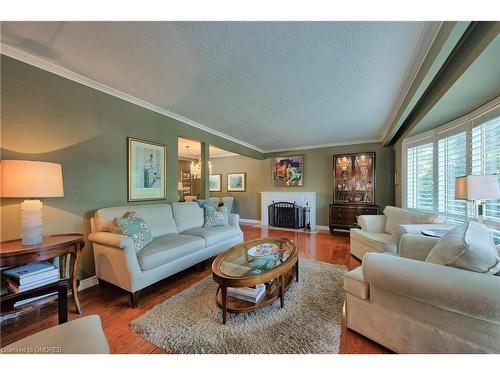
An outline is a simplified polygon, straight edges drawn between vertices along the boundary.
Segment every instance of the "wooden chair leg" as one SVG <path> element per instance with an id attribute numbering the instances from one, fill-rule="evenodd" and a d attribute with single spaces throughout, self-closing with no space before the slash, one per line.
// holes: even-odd
<path id="1" fill-rule="evenodd" d="M 137 307 L 138 297 L 139 292 L 129 292 L 132 308 L 136 308 Z"/>

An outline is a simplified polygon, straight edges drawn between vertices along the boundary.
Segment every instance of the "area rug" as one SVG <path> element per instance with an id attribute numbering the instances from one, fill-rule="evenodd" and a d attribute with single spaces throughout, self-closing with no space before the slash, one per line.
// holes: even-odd
<path id="1" fill-rule="evenodd" d="M 271 305 L 250 313 L 240 314 L 228 314 L 227 325 L 222 325 L 222 313 L 215 303 L 214 297 L 217 285 L 210 276 L 154 307 L 145 314 L 131 323 L 131 328 L 153 344 L 171 353 L 184 354 L 263 354 L 286 353 L 290 354 L 311 353 L 339 353 L 342 312 L 344 296 L 343 287 L 343 275 L 346 271 L 346 267 L 299 258 L 300 278 L 299 283 L 293 283 L 285 294 L 285 307 L 281 310 L 279 299 Z"/>

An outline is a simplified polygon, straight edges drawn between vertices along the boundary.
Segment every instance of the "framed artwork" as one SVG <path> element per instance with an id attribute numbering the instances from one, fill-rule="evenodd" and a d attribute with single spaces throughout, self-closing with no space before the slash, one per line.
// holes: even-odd
<path id="1" fill-rule="evenodd" d="M 238 192 L 242 192 L 246 191 L 246 173 L 244 172 L 242 173 L 228 173 L 227 176 L 227 191 Z"/>
<path id="2" fill-rule="evenodd" d="M 290 156 L 274 157 L 272 160 L 272 171 L 273 187 L 289 187 L 296 186 L 298 187 L 303 186 L 304 180 L 304 155 L 296 155 L 294 156 Z"/>
<path id="3" fill-rule="evenodd" d="M 333 156 L 333 172 L 334 180 L 333 193 L 334 203 L 374 204 L 375 190 L 375 152 L 364 152 L 366 153 L 342 154 L 337 154 Z"/>
<path id="4" fill-rule="evenodd" d="M 155 200 L 162 199 L 166 199 L 166 145 L 161 144 L 128 137 L 128 201 Z"/>
<path id="5" fill-rule="evenodd" d="M 209 177 L 209 191 L 212 192 L 221 192 L 222 190 L 222 174 L 211 174 Z"/>
<path id="6" fill-rule="evenodd" d="M 191 175 L 189 171 L 183 170 L 181 172 L 181 178 L 182 182 L 191 182 Z"/>

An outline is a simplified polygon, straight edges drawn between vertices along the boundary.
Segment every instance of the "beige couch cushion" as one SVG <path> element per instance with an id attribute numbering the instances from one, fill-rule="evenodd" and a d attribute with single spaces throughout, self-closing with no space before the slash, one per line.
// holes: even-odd
<path id="1" fill-rule="evenodd" d="M 142 270 L 149 270 L 192 253 L 205 247 L 205 242 L 203 238 L 184 235 L 171 234 L 157 238 L 151 243 L 140 251 L 137 255 L 138 262 Z"/>
<path id="2" fill-rule="evenodd" d="M 387 233 L 368 232 L 355 228 L 351 228 L 350 233 L 351 239 L 356 240 L 362 243 L 367 245 L 367 248 L 376 250 L 380 252 L 384 252 L 389 251 L 396 254 L 397 248 L 397 244 L 391 235 Z"/>
<path id="3" fill-rule="evenodd" d="M 435 213 L 416 212 L 392 206 L 386 206 L 383 212 L 386 217 L 385 232 L 393 235 L 399 230 L 398 226 L 404 224 L 419 224 L 442 223 L 447 219 Z"/>
<path id="4" fill-rule="evenodd" d="M 101 321 L 98 315 L 92 315 L 73 320 L 66 323 L 43 330 L 0 349 L 2 353 L 9 354 L 105 354 L 109 353 L 109 347 L 101 325 Z M 51 348 L 55 351 L 47 350 Z"/>
<path id="5" fill-rule="evenodd" d="M 153 205 L 120 206 L 114 207 L 103 208 L 96 211 L 95 216 L 98 222 L 98 227 L 97 231 L 101 231 L 117 233 L 121 233 L 116 227 L 113 222 L 115 217 L 122 217 L 128 212 L 135 211 L 138 217 L 142 218 L 148 225 L 151 230 L 153 237 L 156 238 L 164 235 L 177 233 L 177 227 L 173 217 L 171 205 L 167 204 L 157 204 Z"/>
<path id="6" fill-rule="evenodd" d="M 237 236 L 241 234 L 240 228 L 235 226 L 219 226 L 215 227 L 206 227 L 193 229 L 186 231 L 181 234 L 192 236 L 196 236 L 200 237 L 204 239 L 207 247 L 214 245 Z"/>
<path id="7" fill-rule="evenodd" d="M 363 272 L 362 267 L 360 266 L 344 274 L 344 290 L 354 296 L 361 299 L 366 300 L 369 298 L 369 284 L 364 281 Z"/>
<path id="8" fill-rule="evenodd" d="M 447 235 L 437 242 L 430 252 L 425 261 L 429 262 L 468 270 L 483 273 L 488 273 L 495 274 L 500 271 L 500 260 L 493 239 L 491 231 L 483 225 L 471 220 L 470 222 L 454 229 L 447 233 Z"/>

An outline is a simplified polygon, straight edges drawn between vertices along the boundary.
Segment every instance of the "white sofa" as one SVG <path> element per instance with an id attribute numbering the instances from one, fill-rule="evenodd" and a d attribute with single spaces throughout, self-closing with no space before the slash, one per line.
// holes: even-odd
<path id="1" fill-rule="evenodd" d="M 358 218 L 358 223 L 362 229 L 354 228 L 350 230 L 350 251 L 352 255 L 360 259 L 368 252 L 390 252 L 396 254 L 398 251 L 398 244 L 402 235 L 408 233 L 420 234 L 423 229 L 452 229 L 455 225 L 445 224 L 447 218 L 438 214 L 412 211 L 392 206 L 386 206 L 382 215 L 360 215 Z"/>
<path id="2" fill-rule="evenodd" d="M 136 293 L 142 289 L 154 283 L 214 256 L 243 241 L 243 234 L 239 226 L 239 215 L 229 214 L 229 225 L 203 228 L 204 211 L 197 202 L 178 202 L 180 203 L 131 206 L 110 207 L 97 210 L 91 220 L 91 232 L 88 237 L 93 244 L 93 248 L 96 273 L 98 279 L 115 285 L 129 292 L 131 297 L 132 307 L 136 305 Z M 143 218 L 151 229 L 154 240 L 136 254 L 134 243 L 130 237 L 116 233 L 116 228 L 113 224 L 114 218 L 122 216 L 129 211 L 135 211 L 139 217 Z"/>
<path id="3" fill-rule="evenodd" d="M 347 327 L 352 329 L 398 353 L 500 353 L 500 276 L 476 272 L 425 262 L 426 257 L 438 239 L 417 235 L 407 234 L 402 236 L 400 246 L 400 257 L 389 253 L 369 253 L 365 255 L 361 266 L 345 274 L 344 279 L 346 317 Z M 496 247 L 500 256 L 500 246 Z"/>

